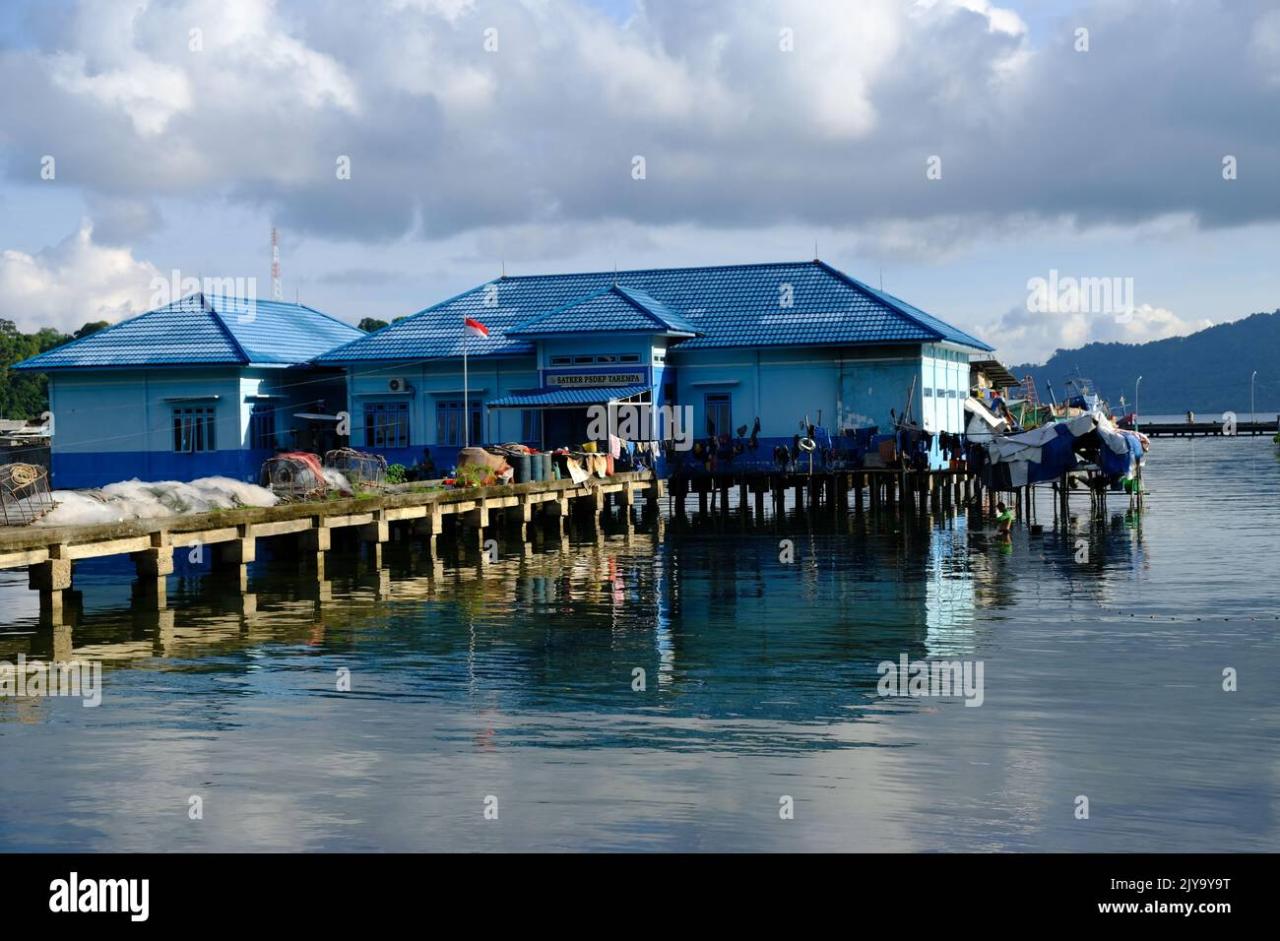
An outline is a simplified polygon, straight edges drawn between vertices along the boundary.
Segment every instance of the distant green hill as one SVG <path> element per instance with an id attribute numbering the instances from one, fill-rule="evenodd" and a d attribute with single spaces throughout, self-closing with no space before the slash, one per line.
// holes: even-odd
<path id="1" fill-rule="evenodd" d="M 1272 313 L 1257 313 L 1237 321 L 1214 326 L 1187 336 L 1138 344 L 1092 343 L 1075 350 L 1058 350 L 1044 365 L 1019 365 L 1010 367 L 1016 377 L 1034 376 L 1041 400 L 1049 401 L 1048 380 L 1061 399 L 1066 380 L 1077 373 L 1093 380 L 1097 389 L 1118 413 L 1122 393 L 1128 410 L 1132 409 L 1136 379 L 1142 376 L 1139 405 L 1143 414 L 1180 414 L 1192 409 L 1204 416 L 1232 409 L 1243 417 L 1250 408 L 1250 374 L 1256 369 L 1256 407 L 1259 414 L 1280 412 L 1280 309 Z"/>

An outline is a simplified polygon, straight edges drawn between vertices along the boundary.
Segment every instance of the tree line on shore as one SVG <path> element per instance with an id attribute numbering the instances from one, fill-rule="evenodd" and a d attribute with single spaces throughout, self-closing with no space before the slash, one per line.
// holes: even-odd
<path id="1" fill-rule="evenodd" d="M 1133 411 L 1138 376 L 1142 378 L 1137 405 L 1144 415 L 1181 415 L 1190 410 L 1204 418 L 1217 417 L 1229 409 L 1243 416 L 1250 410 L 1251 378 L 1256 369 L 1252 392 L 1259 419 L 1273 418 L 1280 407 L 1280 310 L 1256 314 L 1186 335 L 1139 344 L 1091 343 L 1074 350 L 1058 350 L 1043 365 L 1012 365 L 1009 370 L 1020 380 L 1029 375 L 1035 379 L 1040 400 L 1050 401 L 1050 386 L 1059 401 L 1070 392 L 1065 382 L 1076 375 L 1087 377 L 1116 413 Z"/>
<path id="2" fill-rule="evenodd" d="M 0 318 L 0 419 L 38 419 L 48 408 L 47 377 L 43 374 L 16 371 L 11 368 L 14 364 L 65 343 L 88 335 L 109 325 L 106 321 L 88 322 L 72 334 L 65 334 L 53 328 L 43 328 L 33 333 L 21 333 L 13 321 Z"/>

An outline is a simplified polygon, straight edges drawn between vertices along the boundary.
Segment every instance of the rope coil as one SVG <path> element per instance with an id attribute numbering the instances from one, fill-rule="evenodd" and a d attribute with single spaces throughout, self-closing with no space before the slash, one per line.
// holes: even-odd
<path id="1" fill-rule="evenodd" d="M 10 464 L 10 479 L 18 486 L 27 486 L 37 481 L 41 476 L 41 469 L 34 465 L 20 463 Z"/>

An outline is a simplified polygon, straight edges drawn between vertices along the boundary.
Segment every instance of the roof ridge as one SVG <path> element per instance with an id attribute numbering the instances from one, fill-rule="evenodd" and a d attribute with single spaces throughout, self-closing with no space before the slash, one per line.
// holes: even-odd
<path id="1" fill-rule="evenodd" d="M 244 297 L 239 295 L 218 294 L 210 296 L 234 302 L 257 305 L 261 304 L 306 311 L 354 331 L 360 329 L 354 325 L 334 315 L 300 302 L 291 302 L 274 298 Z"/>
<path id="2" fill-rule="evenodd" d="M 765 262 L 755 263 L 739 263 L 722 265 L 672 266 L 617 270 L 550 273 L 522 275 L 504 275 L 485 284 L 505 280 L 533 280 L 547 278 L 600 277 L 611 276 L 615 279 L 625 275 L 648 274 L 660 272 L 669 272 L 724 271 L 738 269 L 746 269 L 792 267 L 820 264 L 817 259 L 808 259 L 800 261 Z"/>
<path id="3" fill-rule="evenodd" d="M 329 358 L 340 351 L 355 344 L 363 342 L 375 334 L 388 333 L 394 329 L 402 328 L 419 317 L 430 312 L 444 307 L 499 281 L 503 280 L 506 276 L 495 279 L 490 279 L 413 313 L 403 315 L 399 318 L 394 319 L 384 327 L 372 332 L 356 337 L 316 357 L 312 361 Z"/>
<path id="4" fill-rule="evenodd" d="M 551 317 L 613 292 L 619 286 L 615 283 L 578 297 L 550 310 L 514 324 L 508 332 L 519 331 L 523 328 L 529 328 Z M 633 303 L 624 293 L 624 297 L 629 303 Z"/>
<path id="5" fill-rule="evenodd" d="M 637 295 L 648 300 L 672 313 L 677 313 L 664 301 L 640 289 L 620 284 L 614 284 L 611 288 L 616 288 L 632 306 L 636 307 L 650 319 L 667 330 L 684 332 L 680 326 L 669 321 L 633 295 Z"/>
<path id="6" fill-rule="evenodd" d="M 355 331 L 363 333 L 358 327 L 336 316 L 300 303 L 292 305 L 311 312 Z M 361 338 L 355 337 L 352 340 Z"/>
<path id="7" fill-rule="evenodd" d="M 663 303 L 644 292 L 616 283 L 610 286 L 610 293 L 616 290 L 625 302 L 638 311 L 651 322 L 667 330 L 674 329 L 673 325 L 667 322 L 646 304 L 634 295 L 645 298 L 658 304 Z"/>
<path id="8" fill-rule="evenodd" d="M 650 325 L 664 331 L 687 332 L 684 327 L 672 322 L 647 304 L 645 300 L 675 315 L 674 311 L 665 302 L 638 288 L 616 282 L 575 298 L 553 309 L 518 322 L 504 331 L 504 335 L 519 336 L 526 333 L 535 332 L 539 324 L 556 316 L 610 294 L 615 294 L 632 309 L 640 313 Z"/>
<path id="9" fill-rule="evenodd" d="M 921 321 L 914 311 L 940 323 L 955 333 L 974 341 L 994 353 L 995 349 L 983 340 L 969 332 L 951 324 L 897 296 L 885 291 L 858 282 L 865 290 L 870 292 L 880 299 L 885 300 L 900 310 L 914 322 L 941 334 L 941 339 L 945 342 L 957 342 L 952 338 Z"/>
<path id="10" fill-rule="evenodd" d="M 220 311 L 209 301 L 204 292 L 199 292 L 199 296 L 203 308 L 211 314 L 215 324 L 222 332 L 242 358 L 246 365 L 253 361 L 230 327 L 224 320 Z"/>
<path id="11" fill-rule="evenodd" d="M 847 274 L 822 261 L 815 261 L 818 265 L 859 292 L 890 307 L 893 311 L 922 329 L 934 335 L 936 341 L 940 341 L 945 339 L 944 335 L 937 329 L 925 323 L 905 309 L 901 300 L 877 292 L 869 286 Z"/>
<path id="12" fill-rule="evenodd" d="M 503 335 L 510 333 L 522 333 L 546 320 L 589 301 L 594 301 L 596 297 L 603 297 L 607 294 L 612 294 L 618 284 L 609 284 L 609 286 L 596 289 L 572 300 L 564 302 L 561 306 L 537 314 L 526 320 L 522 320 L 503 331 Z M 629 297 L 622 293 L 623 300 L 635 307 L 640 307 Z"/>

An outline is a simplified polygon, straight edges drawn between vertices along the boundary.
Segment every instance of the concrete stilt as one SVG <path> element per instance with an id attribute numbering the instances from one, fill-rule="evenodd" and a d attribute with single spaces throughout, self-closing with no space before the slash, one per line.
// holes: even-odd
<path id="1" fill-rule="evenodd" d="M 28 587 L 39 592 L 41 620 L 51 623 L 61 623 L 65 615 L 66 595 L 71 588 L 72 576 L 72 563 L 70 559 L 62 557 L 66 550 L 65 546 L 51 546 L 49 552 L 57 556 L 46 561 L 28 566 Z"/>
<path id="2" fill-rule="evenodd" d="M 369 548 L 367 557 L 370 568 L 375 571 L 380 571 L 384 563 L 384 547 L 390 540 L 390 525 L 380 509 L 373 512 L 373 519 L 370 523 L 360 526 L 358 530 L 358 539 Z"/>
<path id="3" fill-rule="evenodd" d="M 73 626 L 69 623 L 42 625 L 32 636 L 30 644 L 30 655 L 34 657 L 43 657 L 51 661 L 64 662 L 73 659 Z"/>
<path id="4" fill-rule="evenodd" d="M 174 572 L 173 548 L 166 532 L 158 532 L 151 535 L 152 547 L 132 554 L 137 579 L 134 586 L 134 602 L 159 609 L 167 608 L 167 576 Z"/>

